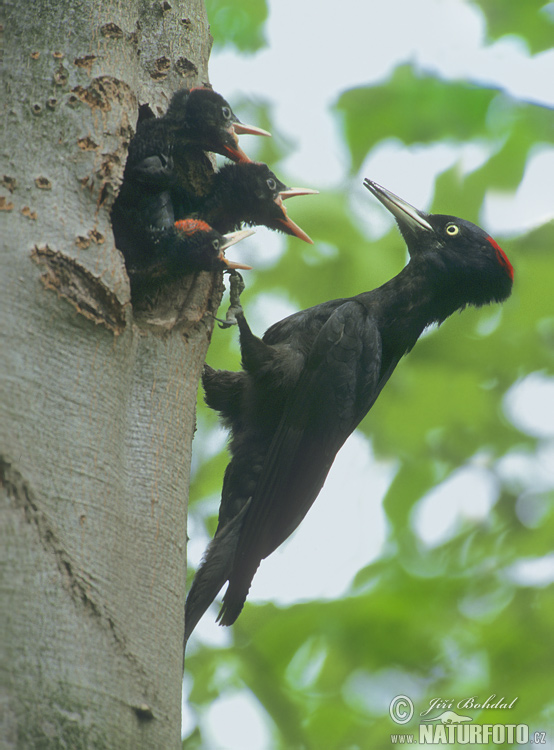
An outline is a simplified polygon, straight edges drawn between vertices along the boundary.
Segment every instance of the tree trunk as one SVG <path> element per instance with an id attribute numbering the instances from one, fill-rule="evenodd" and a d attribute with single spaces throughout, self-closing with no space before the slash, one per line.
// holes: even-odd
<path id="1" fill-rule="evenodd" d="M 163 112 L 174 89 L 206 82 L 210 37 L 203 0 L 34 0 L 7 0 L 5 25 L 2 223 L 2 268 L 0 276 L 0 464 L 1 494 L 0 557 L 3 576 L 0 610 L 0 630 L 3 647 L 0 683 L 2 748 L 177 748 L 180 744 L 183 618 L 185 586 L 186 508 L 197 385 L 221 291 L 221 278 L 203 273 L 176 283 L 155 310 L 133 312 L 123 258 L 114 245 L 109 214 L 118 187 L 140 104 L 148 103 L 155 112 Z"/>

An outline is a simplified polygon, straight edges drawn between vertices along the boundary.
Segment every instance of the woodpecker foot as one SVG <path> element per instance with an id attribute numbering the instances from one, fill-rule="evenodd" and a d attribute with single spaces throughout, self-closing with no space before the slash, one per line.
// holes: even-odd
<path id="1" fill-rule="evenodd" d="M 230 286 L 229 291 L 230 305 L 227 311 L 225 320 L 216 319 L 219 323 L 220 328 L 225 329 L 237 324 L 237 314 L 242 312 L 242 307 L 240 303 L 240 296 L 245 288 L 245 284 L 242 275 L 235 270 L 229 270 L 229 278 Z"/>

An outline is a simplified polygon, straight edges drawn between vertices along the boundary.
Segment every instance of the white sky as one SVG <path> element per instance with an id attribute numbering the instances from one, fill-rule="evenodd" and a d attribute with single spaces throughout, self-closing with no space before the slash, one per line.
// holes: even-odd
<path id="1" fill-rule="evenodd" d="M 344 0 L 326 10 L 321 0 L 273 0 L 266 30 L 269 48 L 246 58 L 228 50 L 211 55 L 210 81 L 231 103 L 241 96 L 268 98 L 275 104 L 275 127 L 298 145 L 283 167 L 292 183 L 324 188 L 343 184 L 346 176 L 344 147 L 329 108 L 344 89 L 382 80 L 400 63 L 413 62 L 444 77 L 488 82 L 522 98 L 554 106 L 554 50 L 530 57 L 521 41 L 512 37 L 487 46 L 484 23 L 479 10 L 459 0 L 364 0 Z M 386 521 L 380 504 L 395 469 L 393 464 L 376 463 L 363 436 L 353 435 L 339 455 L 320 496 L 297 532 L 258 569 L 249 597 L 251 601 L 267 600 L 283 604 L 307 598 L 341 596 L 359 569 L 378 556 L 386 537 Z M 414 526 L 426 544 L 440 544 L 452 535 L 457 518 L 481 518 L 496 500 L 498 487 L 476 458 L 475 464 L 460 470 L 423 500 L 414 515 Z M 441 145 L 425 150 L 388 145 L 372 154 L 364 165 L 360 176 L 369 176 L 423 209 L 428 207 L 435 175 L 463 155 L 470 166 L 480 156 L 472 146 L 457 150 Z M 538 148 L 515 195 L 488 195 L 482 221 L 493 235 L 525 230 L 554 216 L 554 149 Z M 271 744 L 268 720 L 250 695 L 239 691 L 217 701 L 201 722 L 211 750 L 269 750 Z M 526 381 L 508 396 L 506 411 L 519 427 L 546 438 L 554 436 L 554 383 L 544 378 L 539 383 Z M 547 486 L 554 486 L 552 449 L 532 459 L 527 457 L 498 471 L 540 472 Z M 215 644 L 228 642 L 230 632 L 213 624 L 216 609 L 212 608 L 199 625 L 188 647 L 193 650 L 195 640 Z M 196 565 L 207 541 L 191 528 L 190 560 Z M 510 571 L 513 580 L 533 580 L 533 564 L 529 569 Z M 539 564 L 539 576 L 553 579 L 553 559 Z M 192 718 L 185 706 L 183 717 L 183 733 L 188 733 Z M 273 255 L 279 250 L 279 241 L 273 236 L 268 241 Z M 275 307 L 275 317 L 266 321 L 268 325 L 283 315 Z M 533 385 L 542 389 L 540 405 Z"/>

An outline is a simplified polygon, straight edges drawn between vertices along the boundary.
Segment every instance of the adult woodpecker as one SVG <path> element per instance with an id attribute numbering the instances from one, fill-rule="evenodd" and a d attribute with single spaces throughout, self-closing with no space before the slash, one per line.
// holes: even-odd
<path id="1" fill-rule="evenodd" d="M 318 191 L 306 188 L 290 188 L 280 181 L 265 163 L 243 162 L 234 164 L 227 164 L 212 176 L 209 193 L 197 200 L 191 208 L 192 213 L 222 232 L 238 229 L 242 223 L 249 225 L 264 225 L 271 229 L 295 236 L 311 244 L 313 242 L 309 237 L 288 215 L 283 202 L 287 198 L 318 193 Z"/>
<path id="2" fill-rule="evenodd" d="M 183 274 L 204 271 L 244 269 L 251 270 L 249 266 L 227 259 L 224 253 L 226 249 L 254 233 L 253 229 L 246 229 L 225 234 L 220 233 L 203 221 L 192 219 L 177 221 L 169 230 L 151 230 L 149 240 L 147 244 L 148 250 L 143 256 L 135 255 L 133 261 L 127 268 L 133 295 L 152 291 L 162 282 L 177 278 Z"/>
<path id="3" fill-rule="evenodd" d="M 351 297 L 332 300 L 294 314 L 273 325 L 261 339 L 253 335 L 241 311 L 238 315 L 243 372 L 217 371 L 207 366 L 203 378 L 207 405 L 220 412 L 223 421 L 231 430 L 231 459 L 225 473 L 217 531 L 196 574 L 186 603 L 185 642 L 225 582 L 229 582 L 218 619 L 221 625 L 232 625 L 241 611 L 255 573 L 262 559 L 272 553 L 299 525 L 319 493 L 339 449 L 373 405 L 402 356 L 410 351 L 427 325 L 441 323 L 456 310 L 505 300 L 511 294 L 514 268 L 497 243 L 478 226 L 453 216 L 426 214 L 367 178 L 363 185 L 394 215 L 408 248 L 410 260 L 399 274 L 375 290 Z"/>

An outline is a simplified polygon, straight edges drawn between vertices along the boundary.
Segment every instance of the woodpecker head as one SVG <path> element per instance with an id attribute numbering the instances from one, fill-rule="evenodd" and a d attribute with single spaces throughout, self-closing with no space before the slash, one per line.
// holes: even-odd
<path id="1" fill-rule="evenodd" d="M 227 198 L 236 204 L 235 211 L 241 215 L 246 223 L 254 225 L 264 225 L 271 229 L 280 231 L 299 238 L 312 245 L 312 240 L 288 215 L 283 201 L 290 197 L 313 194 L 319 191 L 306 188 L 289 188 L 281 182 L 265 163 L 251 163 L 230 165 L 221 170 L 221 184 Z"/>
<path id="2" fill-rule="evenodd" d="M 466 220 L 448 215 L 423 213 L 402 199 L 371 180 L 365 178 L 364 185 L 393 215 L 406 242 L 412 261 L 424 264 L 430 276 L 436 275 L 437 281 L 443 285 L 445 294 L 455 294 L 466 304 L 480 305 L 504 300 L 511 294 L 514 272 L 512 265 L 496 241 L 478 226 Z"/>
<path id="3" fill-rule="evenodd" d="M 209 271 L 233 269 L 251 270 L 250 266 L 228 260 L 225 256 L 224 251 L 231 246 L 253 234 L 255 230 L 249 229 L 229 233 L 222 235 L 203 221 L 191 219 L 177 221 L 174 226 L 176 244 L 184 265 L 191 270 L 202 270 Z"/>
<path id="4" fill-rule="evenodd" d="M 268 132 L 260 128 L 241 123 L 233 112 L 227 101 L 219 94 L 208 88 L 179 89 L 173 96 L 166 113 L 167 120 L 176 132 L 177 139 L 180 135 L 205 150 L 221 154 L 235 161 L 251 161 L 238 144 L 238 134 L 250 134 L 270 136 Z"/>

